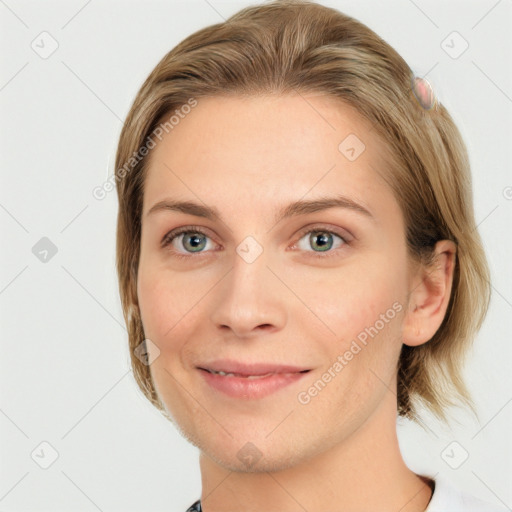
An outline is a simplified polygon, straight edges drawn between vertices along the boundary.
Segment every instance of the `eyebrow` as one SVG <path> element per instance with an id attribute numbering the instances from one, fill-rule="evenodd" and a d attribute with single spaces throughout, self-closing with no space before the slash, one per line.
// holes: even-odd
<path id="1" fill-rule="evenodd" d="M 276 213 L 274 220 L 274 225 L 285 219 L 290 217 L 312 213 L 336 207 L 350 210 L 360 214 L 372 220 L 376 219 L 369 210 L 362 205 L 351 199 L 341 195 L 331 197 L 323 197 L 312 200 L 299 200 L 283 207 Z M 189 201 L 181 201 L 169 199 L 165 199 L 152 206 L 147 213 L 146 217 L 158 211 L 176 211 L 195 216 L 205 218 L 211 220 L 222 220 L 221 216 L 217 208 Z"/>

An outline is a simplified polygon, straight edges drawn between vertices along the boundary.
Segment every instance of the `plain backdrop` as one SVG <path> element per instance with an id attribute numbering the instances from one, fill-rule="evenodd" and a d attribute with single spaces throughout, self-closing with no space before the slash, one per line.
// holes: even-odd
<path id="1" fill-rule="evenodd" d="M 0 511 L 183 511 L 201 495 L 197 452 L 141 395 L 130 372 L 127 336 L 120 305 L 114 264 L 117 199 L 115 191 L 98 201 L 91 192 L 112 174 L 115 150 L 122 122 L 140 85 L 162 56 L 190 33 L 224 19 L 253 2 L 105 0 L 29 1 L 0 0 L 0 95 L 1 151 L 0 220 L 1 230 L 0 291 L 1 329 L 0 382 Z M 511 149 L 512 103 L 511 48 L 512 4 L 511 0 L 453 1 L 402 0 L 385 1 L 322 1 L 364 22 L 400 52 L 417 75 L 426 77 L 457 123 L 468 146 L 472 167 L 476 217 L 491 266 L 493 290 L 490 310 L 467 364 L 466 376 L 482 421 L 476 423 L 469 414 L 455 410 L 451 428 L 445 428 L 426 414 L 426 430 L 405 420 L 398 421 L 400 444 L 407 463 L 418 473 L 445 476 L 456 486 L 489 501 L 512 506 L 511 435 L 512 415 L 511 357 L 512 302 L 511 241 L 512 197 Z"/>

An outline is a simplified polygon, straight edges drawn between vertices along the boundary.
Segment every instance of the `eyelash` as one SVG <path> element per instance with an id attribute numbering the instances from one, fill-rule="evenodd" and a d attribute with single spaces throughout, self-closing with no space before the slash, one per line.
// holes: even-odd
<path id="1" fill-rule="evenodd" d="M 313 251 L 307 251 L 312 258 L 326 258 L 336 256 L 338 251 L 343 250 L 344 247 L 350 245 L 345 236 L 338 232 L 319 225 L 302 231 L 297 241 L 294 246 L 306 235 L 315 232 L 328 233 L 339 237 L 343 242 L 341 246 L 333 250 L 326 251 L 325 253 Z M 169 247 L 173 240 L 175 239 L 180 235 L 185 233 L 200 234 L 210 238 L 207 233 L 197 226 L 184 226 L 186 227 L 177 228 L 166 234 L 163 239 L 161 245 L 164 249 Z M 169 251 L 173 253 L 173 256 L 182 259 L 187 259 L 194 256 L 194 253 L 185 254 L 169 249 Z M 197 255 L 206 254 L 203 252 L 198 252 Z"/>

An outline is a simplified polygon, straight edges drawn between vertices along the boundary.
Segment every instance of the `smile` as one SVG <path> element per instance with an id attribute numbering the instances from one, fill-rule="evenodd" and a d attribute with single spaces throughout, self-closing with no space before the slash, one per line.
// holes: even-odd
<path id="1" fill-rule="evenodd" d="M 210 391 L 219 392 L 233 398 L 248 400 L 261 399 L 277 392 L 288 386 L 301 380 L 311 369 L 285 365 L 265 364 L 245 364 L 229 361 L 218 361 L 207 365 L 196 367 Z"/>

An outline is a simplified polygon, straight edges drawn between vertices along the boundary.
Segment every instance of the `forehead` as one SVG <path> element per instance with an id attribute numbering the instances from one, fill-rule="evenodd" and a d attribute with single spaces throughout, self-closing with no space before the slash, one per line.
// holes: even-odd
<path id="1" fill-rule="evenodd" d="M 261 209 L 270 202 L 285 203 L 307 195 L 311 197 L 333 192 L 343 193 L 363 203 L 372 201 L 372 197 L 391 193 L 380 175 L 384 173 L 384 143 L 372 129 L 372 125 L 349 105 L 328 96 L 295 94 L 282 96 L 220 97 L 199 98 L 194 108 L 180 118 L 151 151 L 144 193 L 144 213 L 156 202 L 170 194 L 184 198 L 214 199 L 215 205 L 226 206 L 235 203 L 240 210 L 245 205 Z"/>

